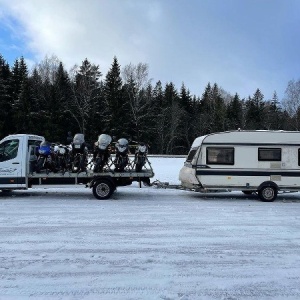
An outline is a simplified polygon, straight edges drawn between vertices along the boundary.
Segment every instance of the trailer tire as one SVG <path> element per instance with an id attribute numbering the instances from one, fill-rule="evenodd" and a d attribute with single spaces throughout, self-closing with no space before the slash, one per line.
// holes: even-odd
<path id="1" fill-rule="evenodd" d="M 116 188 L 112 181 L 105 179 L 100 179 L 102 180 L 98 180 L 93 186 L 93 194 L 97 199 L 102 200 L 108 199 L 112 195 Z"/>
<path id="2" fill-rule="evenodd" d="M 272 202 L 276 199 L 277 195 L 278 192 L 276 187 L 274 186 L 263 186 L 259 189 L 258 194 L 259 197 L 262 201 L 267 202 Z"/>

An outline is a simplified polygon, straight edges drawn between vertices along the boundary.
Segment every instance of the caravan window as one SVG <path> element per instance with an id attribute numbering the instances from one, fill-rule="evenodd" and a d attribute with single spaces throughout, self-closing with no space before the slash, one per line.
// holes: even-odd
<path id="1" fill-rule="evenodd" d="M 261 161 L 281 161 L 281 148 L 258 148 L 258 160 Z"/>
<path id="2" fill-rule="evenodd" d="M 228 147 L 207 147 L 206 156 L 206 163 L 209 164 L 219 164 L 230 165 L 234 165 L 234 148 Z"/>
<path id="3" fill-rule="evenodd" d="M 195 153 L 196 155 L 197 148 L 195 149 L 193 149 L 190 151 L 186 160 L 186 162 L 191 162 L 193 160 Z"/>

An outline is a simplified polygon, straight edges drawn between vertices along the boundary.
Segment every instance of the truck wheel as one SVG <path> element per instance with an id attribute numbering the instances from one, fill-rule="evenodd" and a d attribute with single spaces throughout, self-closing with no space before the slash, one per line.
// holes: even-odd
<path id="1" fill-rule="evenodd" d="M 109 180 L 104 179 L 97 181 L 93 186 L 93 194 L 97 199 L 102 200 L 110 198 L 110 197 L 113 193 L 115 189 L 115 187 L 113 183 Z"/>
<path id="2" fill-rule="evenodd" d="M 277 196 L 277 189 L 275 187 L 271 186 L 263 186 L 258 192 L 259 197 L 262 201 L 267 202 L 271 202 L 275 200 Z"/>

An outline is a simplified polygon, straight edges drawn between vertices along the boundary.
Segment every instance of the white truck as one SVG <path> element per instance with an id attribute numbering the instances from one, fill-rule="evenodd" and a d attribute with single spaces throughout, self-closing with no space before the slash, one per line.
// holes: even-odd
<path id="1" fill-rule="evenodd" d="M 261 200 L 268 202 L 274 201 L 277 196 L 278 191 L 300 191 L 300 131 L 271 131 L 267 130 L 247 131 L 238 131 L 233 131 L 210 134 L 196 138 L 193 143 L 183 167 L 180 171 L 179 178 L 183 187 L 198 191 L 227 190 L 238 191 L 242 191 L 246 194 L 257 193 Z"/>
<path id="2" fill-rule="evenodd" d="M 46 172 L 36 173 L 33 166 L 36 162 L 36 147 L 45 140 L 44 137 L 31 134 L 17 134 L 15 135 L 9 135 L 0 141 L 0 190 L 7 192 L 13 190 L 22 189 L 24 190 L 36 185 L 54 185 L 85 184 L 85 186 L 92 188 L 94 196 L 98 199 L 107 199 L 111 196 L 118 186 L 124 186 L 129 185 L 136 181 L 140 183 L 150 184 L 150 179 L 155 175 L 149 161 L 140 172 L 135 172 L 133 168 L 122 172 L 115 172 L 112 168 L 98 173 L 95 173 L 87 168 L 87 172 L 73 173 L 68 171 L 63 173 Z"/>

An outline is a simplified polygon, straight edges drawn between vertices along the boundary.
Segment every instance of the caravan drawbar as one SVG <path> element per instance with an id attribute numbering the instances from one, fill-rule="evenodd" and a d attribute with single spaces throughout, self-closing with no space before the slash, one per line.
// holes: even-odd
<path id="1" fill-rule="evenodd" d="M 275 131 L 265 130 L 247 131 L 239 130 L 210 134 L 202 136 L 195 139 L 192 145 L 184 165 L 180 171 L 179 178 L 183 187 L 189 189 L 200 191 L 223 190 L 242 191 L 246 194 L 257 193 L 262 201 L 270 202 L 275 200 L 279 191 L 300 191 L 300 132 L 296 131 Z"/>

